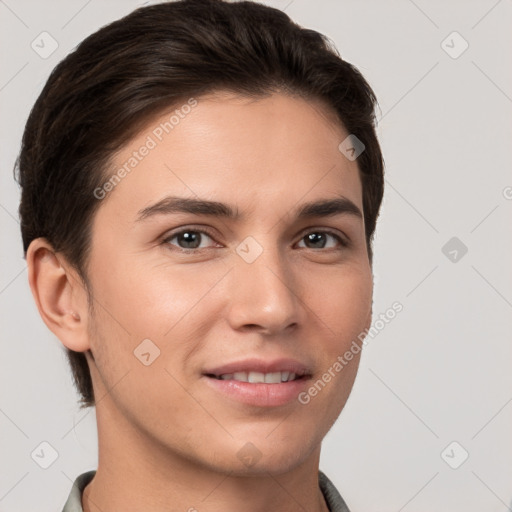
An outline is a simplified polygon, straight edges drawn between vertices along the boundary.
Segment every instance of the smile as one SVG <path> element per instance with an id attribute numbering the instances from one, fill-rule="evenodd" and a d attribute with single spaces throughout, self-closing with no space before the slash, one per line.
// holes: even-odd
<path id="1" fill-rule="evenodd" d="M 223 380 L 233 380 L 243 382 L 254 383 L 252 384 L 260 383 L 275 384 L 292 381 L 302 378 L 301 376 L 297 376 L 294 372 L 284 371 L 265 373 L 254 371 L 247 372 L 242 372 L 228 373 L 217 376 L 215 375 L 209 375 L 207 376 Z"/>
<path id="2" fill-rule="evenodd" d="M 257 407 L 269 408 L 283 406 L 289 404 L 298 403 L 296 399 L 299 393 L 303 392 L 313 375 L 313 367 L 308 363 L 289 358 L 282 358 L 271 360 L 265 360 L 254 357 L 243 360 L 233 361 L 219 366 L 203 369 L 202 376 L 204 381 L 217 396 L 234 404 Z"/>

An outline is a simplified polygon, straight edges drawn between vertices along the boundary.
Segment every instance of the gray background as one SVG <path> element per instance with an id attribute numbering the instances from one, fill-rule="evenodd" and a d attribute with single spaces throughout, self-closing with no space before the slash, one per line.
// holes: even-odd
<path id="1" fill-rule="evenodd" d="M 512 4 L 511 0 L 437 1 L 415 0 L 371 1 L 338 1 L 275 0 L 267 4 L 283 9 L 299 23 L 331 36 L 342 56 L 360 69 L 375 90 L 380 103 L 378 131 L 386 162 L 386 190 L 375 245 L 375 318 L 399 300 L 405 309 L 366 345 L 354 390 L 342 415 L 324 442 L 321 465 L 354 511 L 512 511 L 512 347 L 510 336 L 512 321 L 511 160 L 512 120 Z M 97 466 L 97 442 L 94 410 L 79 412 L 62 345 L 44 326 L 30 294 L 17 217 L 19 193 L 11 173 L 26 118 L 51 69 L 85 36 L 143 3 L 138 1 L 62 0 L 58 1 L 0 0 L 0 34 L 2 47 L 0 77 L 1 126 L 0 221 L 1 231 L 0 274 L 1 349 L 0 368 L 0 511 L 60 511 L 77 474 Z M 58 459 L 45 471 L 30 456 L 46 440 L 58 453 Z M 59 43 L 55 52 L 43 59 L 30 45 L 45 30 Z M 441 250 L 453 236 L 457 245 Z M 461 55 L 465 40 L 470 45 Z M 461 243 L 469 250 L 463 256 Z"/>

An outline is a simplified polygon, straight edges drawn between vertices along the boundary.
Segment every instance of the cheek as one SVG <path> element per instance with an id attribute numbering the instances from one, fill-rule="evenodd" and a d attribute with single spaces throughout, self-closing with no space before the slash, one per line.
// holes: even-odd
<path id="1" fill-rule="evenodd" d="M 323 331 L 323 335 L 318 336 L 320 349 L 316 354 L 319 359 L 319 374 L 306 391 L 307 395 L 303 397 L 304 406 L 317 421 L 326 427 L 325 434 L 341 412 L 350 394 L 356 377 L 362 350 L 360 335 L 368 328 L 371 321 L 371 313 L 373 289 L 373 281 L 370 267 L 354 265 L 344 267 L 338 272 L 333 272 L 328 276 L 315 280 L 316 285 L 308 287 L 307 304 L 319 319 L 316 323 L 317 327 Z"/>
<path id="2" fill-rule="evenodd" d="M 119 324 L 130 333 L 130 338 L 150 338 L 166 343 L 173 333 L 185 329 L 194 329 L 194 319 L 198 317 L 194 312 L 199 308 L 202 312 L 201 318 L 207 323 L 209 318 L 208 305 L 212 302 L 204 300 L 221 280 L 229 269 L 226 265 L 201 265 L 171 264 L 159 262 L 146 261 L 142 263 L 121 261 L 108 272 L 104 272 L 100 283 L 101 293 L 105 306 Z"/>
<path id="3" fill-rule="evenodd" d="M 361 334 L 367 328 L 371 318 L 371 313 L 373 289 L 372 271 L 364 266 L 355 266 L 353 267 L 345 268 L 337 274 L 333 273 L 318 281 L 317 285 L 308 287 L 308 300 L 311 308 L 321 320 L 325 330 L 331 335 L 326 338 L 331 340 L 327 348 L 331 350 L 342 350 Z"/>

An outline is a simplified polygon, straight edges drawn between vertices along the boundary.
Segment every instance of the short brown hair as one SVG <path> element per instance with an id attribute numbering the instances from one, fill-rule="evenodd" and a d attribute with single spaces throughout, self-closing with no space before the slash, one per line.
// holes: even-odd
<path id="1" fill-rule="evenodd" d="M 363 207 L 369 260 L 373 260 L 372 241 L 384 189 L 384 162 L 375 131 L 375 96 L 369 84 L 355 67 L 342 59 L 335 47 L 326 36 L 296 24 L 282 11 L 251 1 L 229 3 L 221 0 L 183 0 L 143 7 L 104 27 L 88 37 L 54 69 L 28 117 L 14 171 L 22 190 L 19 210 L 24 253 L 35 238 L 45 237 L 55 250 L 62 253 L 76 270 L 88 291 L 86 267 L 90 247 L 92 219 L 100 204 L 93 191 L 106 182 L 109 158 L 136 134 L 139 129 L 154 116 L 190 97 L 222 90 L 258 97 L 281 90 L 308 98 L 320 99 L 330 107 L 347 130 L 365 144 L 365 150 L 357 159 L 363 190 Z M 85 354 L 66 349 L 82 408 L 95 405 L 91 378 Z"/>

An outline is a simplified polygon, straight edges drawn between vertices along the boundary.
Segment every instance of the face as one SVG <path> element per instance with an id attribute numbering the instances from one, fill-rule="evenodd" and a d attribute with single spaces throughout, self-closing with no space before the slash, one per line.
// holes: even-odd
<path id="1" fill-rule="evenodd" d="M 359 353 L 353 349 L 353 358 L 342 365 L 340 360 L 371 322 L 372 276 L 365 240 L 361 186 L 356 161 L 349 161 L 337 147 L 349 135 L 322 105 L 278 94 L 257 100 L 219 93 L 199 98 L 191 108 L 182 108 L 169 129 L 170 111 L 156 118 L 114 157 L 111 175 L 124 167 L 120 180 L 113 180 L 93 221 L 91 254 L 87 270 L 94 299 L 90 322 L 91 371 L 97 398 L 110 391 L 97 405 L 97 412 L 115 419 L 107 428 L 121 432 L 123 423 L 164 454 L 174 454 L 209 468 L 237 473 L 291 470 L 316 451 L 347 400 L 357 372 Z"/>

